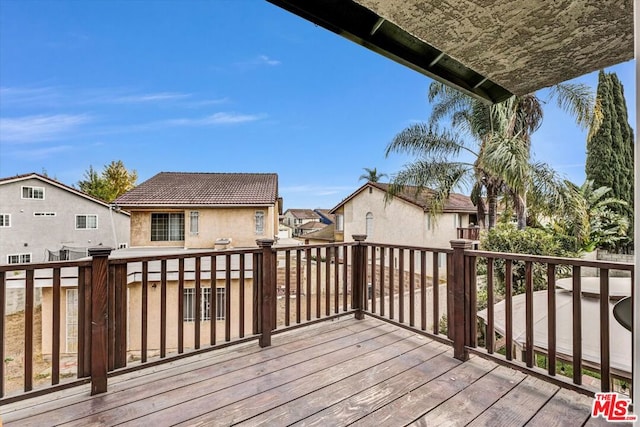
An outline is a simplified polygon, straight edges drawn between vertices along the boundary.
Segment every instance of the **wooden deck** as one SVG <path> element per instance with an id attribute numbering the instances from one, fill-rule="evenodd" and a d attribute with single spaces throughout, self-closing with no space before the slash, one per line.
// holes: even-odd
<path id="1" fill-rule="evenodd" d="M 504 426 L 511 425 L 574 426 L 606 424 L 602 418 L 590 419 L 591 399 L 478 357 L 463 363 L 453 358 L 451 347 L 375 319 L 355 320 L 349 317 L 322 323 L 273 336 L 273 346 L 262 349 L 252 342 L 110 378 L 108 393 L 90 397 L 88 385 L 4 406 L 0 410 L 4 426 L 91 425 L 115 425 L 148 426 L 183 425 L 222 426 L 238 424 L 245 426 L 317 425 L 332 426 L 353 424 L 361 426 L 445 425 Z"/>

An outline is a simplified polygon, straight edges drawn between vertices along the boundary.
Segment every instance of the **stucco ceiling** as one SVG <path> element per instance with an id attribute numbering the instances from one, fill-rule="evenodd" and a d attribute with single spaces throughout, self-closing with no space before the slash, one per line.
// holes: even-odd
<path id="1" fill-rule="evenodd" d="M 494 102 L 500 101 L 513 94 L 522 95 L 609 66 L 632 59 L 634 49 L 633 0 L 267 0 L 313 22 L 438 80 L 454 86 L 474 96 Z"/>

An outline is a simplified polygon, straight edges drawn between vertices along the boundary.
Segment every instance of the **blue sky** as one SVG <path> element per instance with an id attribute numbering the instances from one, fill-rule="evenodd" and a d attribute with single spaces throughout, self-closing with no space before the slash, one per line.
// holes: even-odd
<path id="1" fill-rule="evenodd" d="M 363 183 L 357 180 L 366 166 L 393 175 L 409 160 L 400 156 L 384 157 L 384 149 L 394 135 L 412 123 L 428 119 L 430 110 L 426 97 L 430 79 L 261 0 L 169 1 L 0 0 L 0 177 L 43 171 L 67 184 L 74 185 L 91 165 L 100 170 L 112 160 L 123 160 L 127 167 L 138 171 L 139 183 L 162 171 L 245 172 L 277 172 L 286 208 L 331 208 Z M 532 145 L 535 159 L 548 162 L 576 184 L 584 181 L 585 133 L 574 125 L 571 118 L 548 103 L 543 126 L 534 136 Z M 630 118 L 635 117 L 635 61 L 611 67 L 623 82 Z M 596 73 L 577 79 L 596 89 Z"/>

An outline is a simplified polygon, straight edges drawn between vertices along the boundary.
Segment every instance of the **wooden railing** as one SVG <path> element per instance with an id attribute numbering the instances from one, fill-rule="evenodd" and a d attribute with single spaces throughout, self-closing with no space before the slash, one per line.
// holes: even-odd
<path id="1" fill-rule="evenodd" d="M 24 289 L 22 392 L 7 386 L 7 369 L 13 356 L 0 347 L 0 404 L 91 381 L 91 393 L 105 392 L 109 377 L 140 368 L 254 339 L 263 347 L 271 345 L 271 335 L 322 320 L 351 314 L 360 319 L 368 315 L 452 345 L 454 357 L 465 361 L 471 352 L 541 376 L 541 370 L 535 367 L 535 354 L 547 357 L 545 379 L 565 384 L 558 376 L 557 363 L 568 363 L 573 369 L 573 386 L 580 389 L 584 367 L 599 372 L 602 391 L 610 390 L 611 378 L 630 379 L 630 374 L 611 368 L 609 325 L 609 271 L 619 270 L 633 273 L 634 264 L 628 264 L 477 251 L 471 249 L 471 240 L 453 240 L 451 248 L 412 247 L 366 242 L 364 235 L 355 235 L 352 243 L 273 248 L 273 240 L 259 240 L 255 249 L 190 252 L 179 254 L 132 258 L 109 257 L 110 250 L 102 248 L 90 251 L 93 260 L 0 266 L 0 301 L 6 301 L 7 287 Z M 601 327 L 599 364 L 585 359 L 582 352 L 581 267 L 599 271 Z M 34 377 L 41 387 L 42 377 L 33 370 L 35 355 L 34 291 L 44 286 L 46 295 L 45 334 L 51 333 L 51 344 L 40 352 L 50 354 L 51 374 L 47 385 L 34 391 Z M 573 278 L 572 315 L 572 353 L 558 351 L 555 280 L 567 272 Z M 544 346 L 536 345 L 533 333 L 534 278 L 538 284 L 541 268 L 544 272 L 544 289 L 547 293 L 548 341 Z M 61 291 L 78 287 L 77 315 L 69 321 L 77 325 L 77 352 L 67 353 L 60 347 L 64 339 L 63 318 L 71 316 Z M 521 287 L 525 293 L 525 342 L 514 342 L 514 298 Z M 74 378 L 61 380 L 62 358 L 78 364 Z M 478 284 L 486 295 L 485 321 L 478 316 Z M 6 343 L 7 334 L 4 302 L 0 306 L 0 338 Z M 495 310 L 500 299 L 506 307 L 504 324 L 497 324 Z M 504 355 L 498 354 L 497 337 L 504 341 Z M 517 360 L 517 348 L 522 348 L 523 362 Z M 499 284 L 504 292 L 496 292 Z"/>
<path id="2" fill-rule="evenodd" d="M 480 234 L 481 228 L 478 226 L 474 226 L 470 227 L 457 227 L 457 239 L 466 239 L 476 241 L 480 241 Z"/>

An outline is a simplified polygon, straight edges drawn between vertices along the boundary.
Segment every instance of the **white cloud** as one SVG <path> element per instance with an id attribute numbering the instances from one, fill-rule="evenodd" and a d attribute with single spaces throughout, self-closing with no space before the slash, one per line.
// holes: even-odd
<path id="1" fill-rule="evenodd" d="M 114 97 L 110 99 L 106 100 L 106 102 L 130 104 L 154 102 L 167 101 L 180 100 L 189 98 L 193 95 L 189 94 L 172 92 L 160 92 L 158 93 L 153 93 L 133 95 Z"/>
<path id="2" fill-rule="evenodd" d="M 58 139 L 75 130 L 92 119 L 86 115 L 56 114 L 54 115 L 40 115 L 26 116 L 14 118 L 0 118 L 0 140 L 3 141 L 23 143 L 44 141 Z"/>
<path id="3" fill-rule="evenodd" d="M 219 112 L 209 116 L 193 119 L 176 119 L 168 120 L 164 123 L 171 126 L 209 126 L 216 125 L 235 124 L 251 122 L 261 120 L 267 116 L 263 114 L 242 114 L 227 112 Z"/>
<path id="4" fill-rule="evenodd" d="M 259 55 L 257 63 L 272 66 L 276 66 L 281 64 L 281 61 L 273 59 L 265 55 Z"/>
<path id="5" fill-rule="evenodd" d="M 53 103 L 59 101 L 60 97 L 55 87 L 37 87 L 33 88 L 7 87 L 0 87 L 0 105 L 14 106 L 50 105 Z"/>

